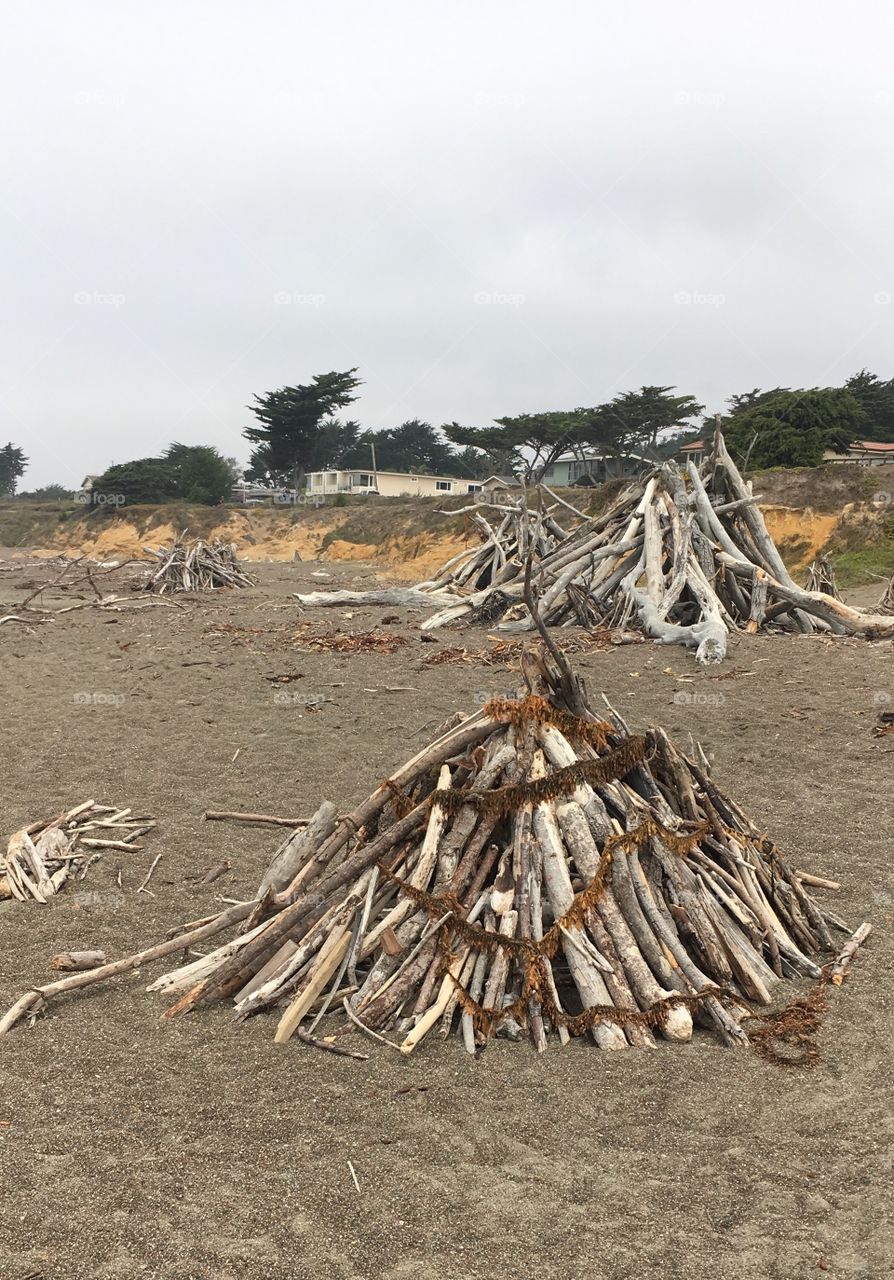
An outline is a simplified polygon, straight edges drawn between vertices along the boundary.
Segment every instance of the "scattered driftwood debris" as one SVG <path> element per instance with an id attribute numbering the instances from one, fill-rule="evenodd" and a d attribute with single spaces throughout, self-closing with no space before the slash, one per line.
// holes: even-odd
<path id="1" fill-rule="evenodd" d="M 406 637 L 396 634 L 373 630 L 368 632 L 335 632 L 309 636 L 302 628 L 295 633 L 294 639 L 297 646 L 307 650 L 342 653 L 374 652 L 387 655 L 393 654 L 399 648 L 409 643 Z"/>
<path id="2" fill-rule="evenodd" d="M 213 639 L 228 639 L 233 643 L 259 647 L 271 652 L 284 649 L 351 654 L 361 652 L 373 652 L 389 655 L 411 642 L 405 636 L 375 629 L 368 632 L 334 631 L 317 631 L 307 622 L 301 623 L 296 630 L 293 622 L 286 626 L 250 627 L 218 622 L 209 627 L 206 634 Z"/>
<path id="3" fill-rule="evenodd" d="M 772 628 L 808 633 L 823 631 L 880 638 L 894 635 L 894 612 L 868 613 L 848 606 L 822 591 L 805 591 L 792 580 L 769 533 L 755 497 L 737 469 L 718 430 L 699 471 L 690 461 L 685 472 L 671 461 L 630 485 L 603 515 L 582 517 L 576 527 L 564 537 L 541 499 L 534 505 L 524 492 L 515 506 L 498 508 L 506 513 L 497 530 L 489 527 L 484 548 L 468 549 L 446 564 L 436 577 L 404 593 L 415 604 L 428 595 L 429 603 L 446 605 L 422 624 L 424 630 L 455 623 L 494 625 L 501 631 L 530 631 L 535 624 L 524 598 L 525 565 L 532 561 L 540 610 L 547 625 L 624 628 L 634 624 L 663 644 L 679 643 L 694 648 L 701 663 L 723 660 L 730 631 L 756 632 Z M 302 605 L 379 603 L 379 594 L 341 592 L 298 595 Z"/>
<path id="4" fill-rule="evenodd" d="M 232 644 L 251 645 L 258 644 L 266 648 L 274 648 L 278 630 L 281 634 L 286 635 L 287 628 L 271 626 L 267 627 L 246 627 L 238 626 L 236 622 L 212 622 L 204 634 L 212 640 L 228 640 Z M 287 630 L 291 633 L 291 624 Z"/>
<path id="5" fill-rule="evenodd" d="M 150 593 L 138 590 L 142 583 L 138 578 L 124 579 L 130 593 L 126 595 L 102 590 L 101 579 L 141 565 L 139 561 L 90 562 L 85 555 L 71 559 L 61 558 L 57 561 L 39 562 L 39 568 L 48 563 L 61 568 L 55 576 L 44 582 L 28 583 L 29 593 L 21 602 L 13 606 L 16 612 L 0 616 L 0 624 L 16 622 L 29 626 L 52 621 L 58 616 L 90 608 L 97 608 L 114 612 L 137 610 L 161 603 L 172 607 L 173 602 L 159 600 Z M 76 602 L 53 607 L 37 602 L 45 593 L 49 596 L 55 594 L 69 597 L 74 594 L 81 597 Z M 82 571 L 74 577 L 71 571 L 78 568 Z"/>
<path id="6" fill-rule="evenodd" d="M 494 1033 L 530 1038 L 537 1050 L 583 1035 L 605 1050 L 690 1040 L 696 1022 L 730 1046 L 755 1045 L 783 1061 L 811 1060 L 808 1014 L 768 1012 L 783 979 L 836 981 L 870 926 L 851 936 L 836 968 L 821 970 L 819 956 L 835 957 L 831 931 L 848 927 L 814 900 L 774 844 L 662 730 L 633 735 L 615 712 L 595 715 L 568 667 L 527 656 L 525 695 L 492 701 L 471 717 L 455 721 L 344 819 L 328 801 L 280 846 L 252 899 L 172 931 L 165 940 L 124 959 L 26 991 L 0 1021 L 0 1033 L 37 1014 L 56 996 L 100 982 L 235 929 L 232 939 L 154 980 L 148 989 L 174 999 L 166 1018 L 221 1001 L 233 1002 L 238 1020 L 276 1008 L 278 1044 L 295 1035 L 308 1044 L 327 1011 L 339 1019 L 323 1042 L 332 1044 L 354 1029 L 409 1054 L 432 1032 L 457 1030 L 467 1052 L 477 1054 Z M 822 1010 L 811 1005 L 814 1032 Z"/>
<path id="7" fill-rule="evenodd" d="M 818 592 L 829 596 L 840 602 L 842 598 L 838 590 L 835 578 L 834 569 L 829 559 L 824 555 L 820 553 L 812 563 L 809 570 L 806 588 L 807 592 Z"/>
<path id="8" fill-rule="evenodd" d="M 183 530 L 175 538 L 170 547 L 144 548 L 147 553 L 160 561 L 160 567 L 149 575 L 147 585 L 149 590 L 158 594 L 169 592 L 200 592 L 228 588 L 254 586 L 254 581 L 241 565 L 234 544 L 228 544 L 216 538 L 209 543 L 199 539 L 191 540 L 187 538 L 187 530 Z"/>
<path id="9" fill-rule="evenodd" d="M 894 734 L 894 711 L 884 711 L 879 713 L 877 723 L 873 729 L 873 735 L 877 737 L 882 737 Z"/>
<path id="10" fill-rule="evenodd" d="M 892 575 L 876 607 L 879 612 L 894 612 L 894 575 Z"/>
<path id="11" fill-rule="evenodd" d="M 134 816 L 131 808 L 118 809 L 89 800 L 68 811 L 35 823 L 14 833 L 9 839 L 5 856 L 0 858 L 0 897 L 43 903 L 60 891 L 68 879 L 82 880 L 90 866 L 106 849 L 133 852 L 143 848 L 133 842 L 157 826 L 152 818 Z"/>
<path id="12" fill-rule="evenodd" d="M 456 646 L 441 649 L 426 656 L 422 663 L 427 666 L 457 665 L 494 666 L 514 666 L 519 664 L 526 641 L 501 640 L 493 642 L 489 648 L 474 650 Z M 622 644 L 643 643 L 645 638 L 639 633 L 623 632 L 613 632 L 607 629 L 597 629 L 567 637 L 556 637 L 554 643 L 563 654 L 576 654 L 605 651 Z"/>

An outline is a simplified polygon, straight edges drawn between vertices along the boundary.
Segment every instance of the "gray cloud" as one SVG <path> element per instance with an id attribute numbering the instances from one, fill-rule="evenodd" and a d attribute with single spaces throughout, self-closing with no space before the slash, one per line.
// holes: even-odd
<path id="1" fill-rule="evenodd" d="M 893 198 L 889 147 L 894 115 L 889 8 L 879 2 L 730 6 L 702 3 L 457 3 L 439 11 L 406 2 L 344 3 L 57 3 L 4 5 L 0 92 L 6 123 L 0 215 L 5 326 L 0 358 L 0 439 L 23 443 L 33 462 L 25 483 L 78 482 L 82 474 L 180 439 L 247 456 L 241 433 L 251 395 L 328 369 L 358 365 L 366 384 L 355 415 L 379 428 L 412 416 L 480 424 L 504 413 L 591 403 L 643 382 L 672 382 L 718 409 L 728 394 L 757 385 L 821 385 L 866 366 L 890 376 L 894 278 L 889 241 Z"/>

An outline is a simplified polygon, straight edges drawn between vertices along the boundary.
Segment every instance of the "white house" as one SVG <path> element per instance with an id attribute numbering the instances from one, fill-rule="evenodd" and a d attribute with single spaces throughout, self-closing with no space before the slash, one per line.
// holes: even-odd
<path id="1" fill-rule="evenodd" d="M 462 495 L 481 491 L 481 482 L 465 480 L 455 477 L 367 470 L 328 470 L 308 473 L 306 480 L 308 496 L 334 496 L 339 493 L 363 495 L 375 494 L 388 497 L 419 496 L 441 497 L 452 494 Z"/>
<path id="2" fill-rule="evenodd" d="M 74 500 L 83 505 L 87 505 L 91 504 L 93 497 L 93 491 L 95 483 L 99 478 L 99 474 L 88 474 L 81 483 L 81 487 L 74 492 Z"/>
<path id="3" fill-rule="evenodd" d="M 480 488 L 485 495 L 507 495 L 511 490 L 523 487 L 520 479 L 513 475 L 498 475 L 494 474 L 485 478 L 481 483 Z"/>
<path id="4" fill-rule="evenodd" d="M 587 447 L 580 450 L 563 453 L 548 466 L 539 478 L 549 486 L 567 486 L 582 483 L 600 483 L 612 478 L 636 475 L 643 467 L 651 466 L 647 459 L 631 454 L 623 457 L 600 449 Z"/>

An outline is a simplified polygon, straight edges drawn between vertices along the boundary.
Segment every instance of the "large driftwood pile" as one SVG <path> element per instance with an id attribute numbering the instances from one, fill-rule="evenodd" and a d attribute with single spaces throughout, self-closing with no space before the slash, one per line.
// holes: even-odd
<path id="1" fill-rule="evenodd" d="M 255 582 L 240 564 L 235 545 L 225 543 L 218 539 L 208 542 L 199 539 L 189 540 L 184 529 L 174 540 L 170 547 L 144 548 L 146 552 L 160 560 L 160 567 L 148 576 L 148 589 L 159 594 L 167 592 L 196 592 L 235 587 L 251 587 Z"/>
<path id="2" fill-rule="evenodd" d="M 528 657 L 526 693 L 518 699 L 497 700 L 453 724 L 343 819 L 329 802 L 281 846 L 252 900 L 188 925 L 139 954 L 29 990 L 0 1021 L 0 1033 L 41 1011 L 51 999 L 189 948 L 226 930 L 240 929 L 235 938 L 155 980 L 148 989 L 175 998 L 167 1018 L 218 1001 L 233 1002 L 237 1019 L 276 1009 L 276 1042 L 298 1038 L 338 1051 L 340 1032 L 358 1029 L 409 1054 L 434 1030 L 457 1030 L 467 1051 L 477 1053 L 494 1033 L 529 1036 L 537 1049 L 583 1035 L 605 1050 L 690 1040 L 696 1022 L 733 1047 L 787 1032 L 766 1010 L 781 979 L 822 978 L 819 955 L 833 952 L 831 929 L 847 927 L 810 897 L 802 880 L 732 800 L 660 730 L 633 736 L 616 714 L 593 715 L 575 678 Z M 867 925 L 849 940 L 837 968 L 824 973 L 837 982 L 849 956 L 870 930 Z M 339 1016 L 323 1041 L 312 1037 L 326 1011 Z M 803 1039 L 806 1014 L 802 1009 L 791 1030 Z"/>
<path id="3" fill-rule="evenodd" d="M 34 823 L 14 833 L 9 839 L 5 857 L 0 856 L 0 897 L 43 903 L 60 891 L 69 879 L 83 879 L 92 862 L 110 849 L 134 852 L 142 847 L 133 842 L 156 826 L 154 819 L 134 816 L 132 809 L 97 804 L 89 800 L 68 811 Z"/>
<path id="4" fill-rule="evenodd" d="M 629 487 L 607 511 L 595 518 L 583 518 L 568 535 L 535 544 L 533 536 L 520 540 L 518 526 L 534 531 L 542 519 L 529 499 L 521 498 L 511 527 L 514 546 L 527 545 L 541 614 L 548 625 L 637 626 L 663 644 L 680 643 L 694 648 L 701 663 L 722 660 L 731 629 L 753 632 L 771 627 L 808 633 L 819 629 L 839 634 L 894 636 L 894 612 L 867 613 L 845 605 L 822 590 L 804 590 L 792 580 L 767 529 L 757 501 L 729 455 L 720 432 L 700 470 L 690 462 L 685 473 L 671 461 Z M 433 579 L 406 592 L 406 603 L 432 602 L 446 605 L 422 624 L 426 630 L 457 622 L 493 624 L 503 631 L 528 631 L 535 625 L 524 599 L 526 562 L 507 544 L 497 569 L 494 529 L 484 545 L 451 562 Z M 373 596 L 343 592 L 298 595 L 302 605 L 374 603 Z M 483 563 L 483 585 L 475 573 Z"/>

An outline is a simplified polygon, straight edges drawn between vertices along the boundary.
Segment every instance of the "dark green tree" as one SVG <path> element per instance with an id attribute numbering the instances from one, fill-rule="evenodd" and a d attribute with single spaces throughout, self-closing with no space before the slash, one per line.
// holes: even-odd
<path id="1" fill-rule="evenodd" d="M 692 429 L 692 419 L 702 412 L 703 406 L 691 395 L 673 395 L 674 386 L 643 386 L 639 390 L 623 393 L 607 403 L 591 409 L 577 410 L 579 422 L 578 438 L 588 444 L 625 456 L 636 454 L 659 457 L 661 445 Z"/>
<path id="2" fill-rule="evenodd" d="M 18 482 L 28 466 L 28 460 L 22 449 L 9 442 L 0 449 L 0 497 L 10 497 L 15 494 Z"/>
<path id="3" fill-rule="evenodd" d="M 465 473 L 458 466 L 457 455 L 433 426 L 418 419 L 412 419 L 394 428 L 362 432 L 346 445 L 338 460 L 338 466 L 371 468 L 374 448 L 376 469 L 380 470 L 429 474 L 460 475 Z"/>
<path id="4" fill-rule="evenodd" d="M 64 500 L 73 498 L 73 491 L 59 484 L 49 484 L 27 492 L 23 491 L 18 496 L 24 499 L 39 501 L 58 500 Z"/>
<path id="5" fill-rule="evenodd" d="M 473 447 L 487 454 L 514 459 L 512 470 L 522 475 L 527 482 L 542 474 L 556 458 L 569 449 L 579 437 L 581 424 L 575 412 L 550 411 L 537 414 L 524 414 L 496 419 L 493 427 L 473 428 L 451 423 L 444 427 L 445 434 L 452 443 L 467 447 Z"/>
<path id="6" fill-rule="evenodd" d="M 482 451 L 471 446 L 467 446 L 455 452 L 453 470 L 448 473 L 474 480 L 483 480 L 493 475 L 509 476 L 513 474 L 514 460 L 511 455 L 500 455 Z"/>
<path id="7" fill-rule="evenodd" d="M 320 453 L 323 460 L 320 465 L 324 467 L 341 467 L 345 465 L 345 460 L 358 450 L 359 443 L 365 434 L 356 420 L 342 421 L 331 417 L 321 425 Z M 369 465 L 369 454 L 367 450 L 363 457 L 363 465 Z"/>
<path id="8" fill-rule="evenodd" d="M 477 479 L 485 479 L 492 475 L 508 476 L 525 472 L 525 461 L 518 448 L 507 442 L 505 432 L 500 428 L 485 428 L 486 432 L 494 432 L 489 446 L 482 445 L 478 433 L 479 429 L 465 427 L 455 421 L 441 425 L 442 433 L 452 442 L 462 445 L 457 451 L 457 465 L 462 467 L 462 474 L 474 475 Z"/>
<path id="9" fill-rule="evenodd" d="M 113 466 L 95 480 L 93 487 L 93 504 L 112 508 L 123 503 L 153 504 L 179 500 L 198 504 L 215 505 L 228 497 L 236 479 L 236 468 L 233 460 L 224 458 L 217 449 L 209 446 L 192 446 L 174 442 L 161 456 L 135 460 Z"/>
<path id="10" fill-rule="evenodd" d="M 355 392 L 362 382 L 355 376 L 357 369 L 315 375 L 310 384 L 283 387 L 266 395 L 254 397 L 254 403 L 248 407 L 260 425 L 244 428 L 243 435 L 253 446 L 247 476 L 277 484 L 291 483 L 297 490 L 306 472 L 330 466 L 335 412 L 356 400 Z"/>
<path id="11" fill-rule="evenodd" d="M 161 457 L 172 473 L 175 496 L 185 501 L 213 506 L 229 497 L 236 477 L 231 463 L 215 448 L 208 446 L 193 446 L 173 442 Z"/>
<path id="12" fill-rule="evenodd" d="M 627 392 L 602 405 L 497 419 L 494 427 L 471 428 L 452 423 L 443 428 L 448 439 L 456 444 L 476 448 L 501 462 L 491 470 L 520 472 L 528 482 L 537 478 L 563 453 L 576 453 L 583 459 L 586 450 L 595 448 L 624 456 L 648 453 L 657 456 L 659 442 L 692 428 L 692 420 L 703 408 L 691 395 L 673 395 L 674 387 L 645 386 L 636 391 Z"/>
<path id="13" fill-rule="evenodd" d="M 728 448 L 737 462 L 752 469 L 775 467 L 811 467 L 821 464 L 824 450 L 831 446 L 843 448 L 864 428 L 864 412 L 855 396 L 845 388 L 816 388 L 809 390 L 784 390 L 771 393 L 750 393 L 748 398 L 738 397 L 732 411 L 721 422 Z"/>
<path id="14" fill-rule="evenodd" d="M 883 442 L 894 442 L 894 379 L 885 381 L 866 370 L 862 370 L 844 382 L 844 389 L 850 392 L 859 403 L 865 415 L 862 429 L 867 439 Z"/>
<path id="15" fill-rule="evenodd" d="M 111 466 L 93 482 L 93 503 L 114 509 L 119 502 L 153 504 L 169 501 L 177 497 L 176 476 L 174 468 L 162 458 L 145 458 Z"/>
<path id="16" fill-rule="evenodd" d="M 433 474 L 451 474 L 451 468 L 455 466 L 455 453 L 434 427 L 418 419 L 412 419 L 386 432 L 388 454 L 392 461 L 391 469 L 401 471 L 418 471 Z"/>
<path id="17" fill-rule="evenodd" d="M 726 401 L 730 406 L 731 415 L 743 410 L 754 408 L 771 400 L 778 396 L 790 393 L 790 388 L 778 387 L 768 390 L 762 390 L 756 387 L 750 391 L 733 395 Z M 706 424 L 713 428 L 714 419 L 706 419 Z"/>

